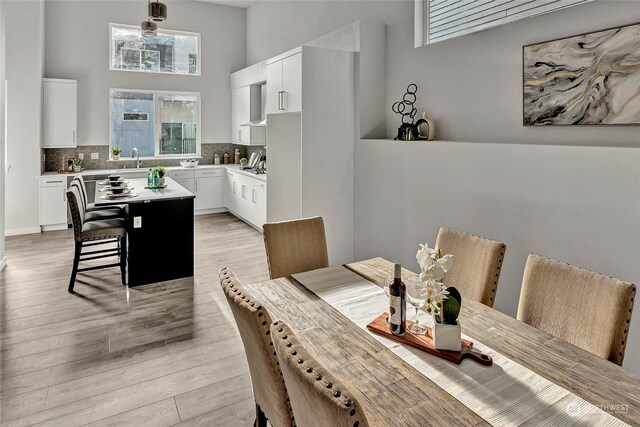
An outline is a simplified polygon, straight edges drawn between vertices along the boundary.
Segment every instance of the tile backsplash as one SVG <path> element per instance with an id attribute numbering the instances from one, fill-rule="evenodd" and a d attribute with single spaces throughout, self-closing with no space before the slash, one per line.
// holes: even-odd
<path id="1" fill-rule="evenodd" d="M 121 160 L 117 162 L 109 161 L 110 158 L 109 145 L 92 145 L 90 146 L 79 146 L 75 148 L 49 148 L 43 149 L 44 158 L 43 171 L 56 171 L 62 168 L 62 158 L 78 158 L 81 152 L 84 157 L 82 164 L 83 169 L 110 169 L 131 168 L 135 167 L 135 160 Z M 214 164 L 214 154 L 220 154 L 221 158 L 225 154 L 229 154 L 231 164 L 234 159 L 234 152 L 236 148 L 240 150 L 240 158 L 244 157 L 249 158 L 252 152 L 259 152 L 261 149 L 264 155 L 266 152 L 265 147 L 247 146 L 231 144 L 201 144 L 201 157 L 199 164 Z M 156 166 L 179 166 L 179 159 L 155 159 L 153 160 L 142 160 L 142 168 Z M 99 159 L 91 160 L 91 153 L 99 153 Z"/>

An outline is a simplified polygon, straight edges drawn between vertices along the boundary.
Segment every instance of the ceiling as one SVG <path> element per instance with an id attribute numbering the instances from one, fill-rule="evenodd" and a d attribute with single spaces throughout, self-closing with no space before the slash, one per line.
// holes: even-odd
<path id="1" fill-rule="evenodd" d="M 214 3 L 223 5 L 239 7 L 243 8 L 247 8 L 256 2 L 258 0 L 198 0 L 209 3 Z"/>

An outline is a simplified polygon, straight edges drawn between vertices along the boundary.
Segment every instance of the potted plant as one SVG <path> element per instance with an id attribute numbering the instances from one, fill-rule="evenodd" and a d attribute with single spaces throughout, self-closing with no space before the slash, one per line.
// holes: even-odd
<path id="1" fill-rule="evenodd" d="M 113 160 L 119 160 L 120 158 L 120 154 L 122 153 L 122 149 L 120 146 L 116 146 L 111 149 L 112 157 Z"/>
<path id="2" fill-rule="evenodd" d="M 165 179 L 164 177 L 166 173 L 166 168 L 163 166 L 157 166 L 153 168 L 154 170 L 153 169 L 154 176 L 156 172 L 157 172 L 160 179 L 159 185 L 162 186 L 166 185 L 165 184 Z"/>
<path id="3" fill-rule="evenodd" d="M 240 159 L 240 166 L 243 168 L 247 166 L 248 162 L 248 160 L 244 157 Z"/>
<path id="4" fill-rule="evenodd" d="M 436 349 L 457 351 L 461 351 L 461 330 L 458 318 L 462 301 L 459 291 L 454 287 L 446 287 L 440 281 L 453 265 L 453 256 L 449 254 L 443 256 L 440 250 L 429 248 L 427 243 L 420 245 L 416 258 L 421 269 L 420 280 L 426 282 L 427 286 L 426 302 L 425 306 L 426 312 L 433 315 L 434 323 L 432 330 L 432 337 Z"/>
<path id="5" fill-rule="evenodd" d="M 79 159 L 74 159 L 73 164 L 74 164 L 73 168 L 74 172 L 80 172 L 82 168 L 81 169 L 82 161 L 82 160 L 78 158 Z"/>

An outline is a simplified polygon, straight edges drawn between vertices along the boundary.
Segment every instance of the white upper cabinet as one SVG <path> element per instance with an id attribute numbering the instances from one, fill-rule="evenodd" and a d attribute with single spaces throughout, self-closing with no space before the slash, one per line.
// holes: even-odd
<path id="1" fill-rule="evenodd" d="M 245 145 L 265 145 L 266 142 L 264 126 L 255 126 L 255 123 L 260 122 L 261 110 L 261 86 L 257 85 L 251 85 L 232 90 L 232 108 L 231 112 L 232 120 L 232 129 L 231 140 L 233 143 Z"/>
<path id="2" fill-rule="evenodd" d="M 44 129 L 43 148 L 77 147 L 77 81 L 73 80 L 49 79 L 43 79 L 43 107 Z"/>
<path id="3" fill-rule="evenodd" d="M 291 112 L 299 112 L 302 108 L 302 54 L 299 48 L 297 49 L 267 61 L 266 69 L 267 81 L 267 93 L 266 114 L 271 114 Z"/>

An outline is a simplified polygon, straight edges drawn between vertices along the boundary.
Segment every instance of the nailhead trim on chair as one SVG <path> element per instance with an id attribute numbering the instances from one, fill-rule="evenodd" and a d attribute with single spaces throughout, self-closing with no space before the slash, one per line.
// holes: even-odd
<path id="1" fill-rule="evenodd" d="M 241 291 L 236 288 L 235 284 L 229 274 L 230 270 L 225 267 L 220 270 L 219 275 L 224 275 L 224 282 L 229 286 L 224 286 L 224 290 L 229 297 L 233 298 L 232 293 L 240 297 L 243 302 L 238 304 L 242 305 L 246 305 L 251 307 L 257 311 L 257 317 L 261 318 L 265 315 L 261 310 L 264 308 L 248 294 L 243 296 Z M 270 335 L 270 327 L 265 319 L 260 323 L 266 336 Z M 277 358 L 277 354 L 274 350 L 272 356 L 278 366 L 279 366 L 279 362 Z M 289 403 L 288 408 L 290 413 L 294 414 Z M 280 377 L 284 384 L 284 378 L 280 371 Z M 294 426 L 295 427 L 295 421 L 293 415 L 291 419 Z M 273 346 L 273 342 L 270 340 L 270 346 Z M 287 402 L 289 402 L 289 398 L 287 398 Z M 286 391 L 286 384 L 285 389 Z"/>

